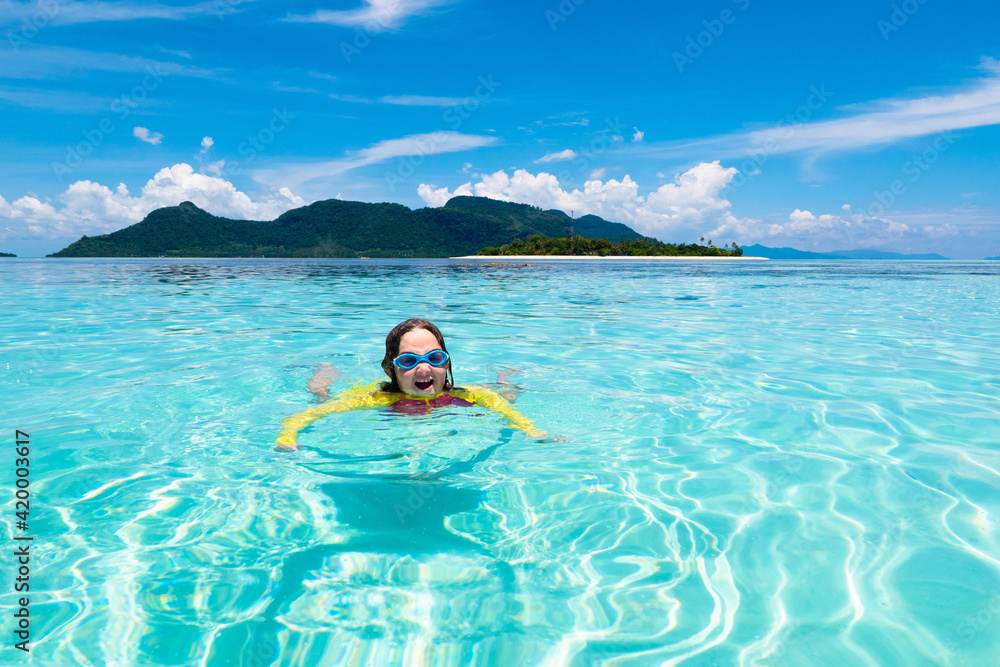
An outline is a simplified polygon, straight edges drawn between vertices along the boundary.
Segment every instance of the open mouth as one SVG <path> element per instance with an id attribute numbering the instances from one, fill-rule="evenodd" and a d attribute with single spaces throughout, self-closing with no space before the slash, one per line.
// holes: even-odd
<path id="1" fill-rule="evenodd" d="M 433 380 L 419 380 L 414 382 L 414 386 L 421 391 L 425 391 L 433 387 Z"/>

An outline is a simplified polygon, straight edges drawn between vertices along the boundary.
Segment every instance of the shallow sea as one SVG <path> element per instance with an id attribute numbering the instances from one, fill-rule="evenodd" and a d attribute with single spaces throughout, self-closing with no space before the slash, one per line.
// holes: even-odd
<path id="1" fill-rule="evenodd" d="M 0 260 L 0 413 L 3 417 L 3 555 L 0 560 L 0 664 L 115 665 L 989 665 L 1000 650 L 1000 262 L 515 261 L 491 267 L 470 261 L 72 260 Z M 378 376 L 387 330 L 412 315 L 431 319 L 445 332 L 457 382 L 497 388 L 498 372 L 510 380 L 518 409 L 553 437 L 535 440 L 479 408 L 444 408 L 423 417 L 368 411 L 327 417 L 303 432 L 298 453 L 274 452 L 279 420 L 313 404 L 305 385 L 321 361 L 338 368 L 334 391 Z M 12 536 L 30 536 L 31 655 L 14 649 L 16 564 Z M 27 530 L 16 527 L 14 429 L 30 433 L 30 514 Z"/>

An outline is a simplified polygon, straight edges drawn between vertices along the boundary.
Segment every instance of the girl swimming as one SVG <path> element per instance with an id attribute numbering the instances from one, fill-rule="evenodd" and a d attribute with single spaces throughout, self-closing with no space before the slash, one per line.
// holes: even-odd
<path id="1" fill-rule="evenodd" d="M 276 441 L 280 449 L 293 451 L 298 448 L 297 439 L 299 431 L 328 414 L 375 407 L 389 407 L 392 411 L 422 414 L 433 408 L 449 405 L 469 406 L 476 405 L 489 409 L 503 416 L 515 427 L 534 437 L 545 437 L 545 433 L 539 430 L 499 394 L 481 387 L 455 387 L 451 362 L 441 331 L 432 323 L 422 319 L 409 319 L 394 327 L 386 339 L 386 351 L 381 366 L 390 381 L 358 385 L 325 402 L 282 420 L 282 430 Z M 310 381 L 311 391 L 316 388 Z"/>

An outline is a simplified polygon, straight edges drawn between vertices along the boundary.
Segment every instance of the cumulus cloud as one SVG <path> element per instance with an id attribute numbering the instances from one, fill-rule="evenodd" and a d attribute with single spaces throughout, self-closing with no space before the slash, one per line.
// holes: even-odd
<path id="1" fill-rule="evenodd" d="M 532 174 L 522 169 L 510 175 L 505 170 L 482 176 L 478 183 L 467 182 L 452 191 L 445 187 L 421 184 L 417 194 L 431 207 L 443 206 L 454 195 L 473 195 L 538 206 L 544 209 L 575 210 L 578 215 L 593 214 L 611 221 L 625 223 L 641 233 L 668 241 L 689 241 L 704 236 L 723 242 L 735 241 L 742 244 L 789 245 L 803 249 L 829 250 L 863 248 L 884 248 L 906 237 L 911 242 L 917 232 L 924 239 L 945 237 L 956 233 L 956 226 L 947 224 L 913 226 L 885 217 L 854 211 L 846 204 L 839 214 L 818 214 L 797 208 L 784 219 L 766 221 L 734 215 L 723 193 L 738 171 L 715 162 L 700 164 L 674 176 L 673 181 L 641 195 L 639 184 L 626 175 L 621 181 L 593 179 L 587 181 L 582 189 L 564 190 L 554 175 L 544 173 Z"/>
<path id="2" fill-rule="evenodd" d="M 418 195 L 431 207 L 440 207 L 445 205 L 450 198 L 458 196 L 472 196 L 474 192 L 470 181 L 450 192 L 447 188 L 436 188 L 430 185 L 422 184 L 418 187 Z"/>
<path id="3" fill-rule="evenodd" d="M 133 135 L 142 141 L 156 146 L 162 142 L 163 135 L 158 132 L 151 132 L 147 128 L 136 126 L 133 130 Z"/>
<path id="4" fill-rule="evenodd" d="M 453 192 L 428 184 L 420 184 L 417 194 L 430 206 L 442 206 L 450 197 L 462 194 L 473 194 L 499 200 L 533 204 L 544 209 L 574 210 L 580 214 L 595 214 L 609 220 L 628 224 L 642 233 L 663 238 L 689 238 L 713 227 L 737 222 L 730 212 L 730 203 L 719 194 L 731 181 L 736 172 L 735 168 L 725 168 L 717 161 L 699 165 L 677 176 L 673 182 L 664 185 L 645 196 L 639 194 L 639 185 L 627 175 L 620 181 L 613 179 L 603 182 L 598 179 L 587 180 L 582 190 L 564 191 L 555 176 L 544 172 L 532 174 L 522 168 L 509 175 L 504 171 L 482 176 L 480 182 L 463 184 Z"/>
<path id="5" fill-rule="evenodd" d="M 958 228 L 953 224 L 949 223 L 938 225 L 924 225 L 921 229 L 926 236 L 933 239 L 940 239 L 957 236 L 959 232 Z"/>
<path id="6" fill-rule="evenodd" d="M 644 132 L 639 130 L 638 128 L 634 128 L 635 132 L 633 136 L 633 142 L 642 142 L 644 139 Z"/>
<path id="7" fill-rule="evenodd" d="M 0 238 L 43 239 L 71 238 L 112 232 L 142 220 L 151 210 L 190 201 L 214 215 L 240 219 L 271 220 L 290 209 L 305 205 L 305 201 L 286 188 L 261 201 L 255 201 L 226 180 L 195 172 L 189 164 L 181 163 L 159 171 L 143 187 L 140 196 L 132 196 L 124 184 L 119 184 L 115 190 L 99 183 L 83 179 L 72 184 L 54 201 L 43 201 L 33 195 L 26 195 L 9 203 L 0 196 L 0 227 L 6 227 Z"/>
<path id="8" fill-rule="evenodd" d="M 844 205 L 844 215 L 825 214 L 815 215 L 807 210 L 796 209 L 789 215 L 788 222 L 781 224 L 772 224 L 768 226 L 767 235 L 772 238 L 781 238 L 808 239 L 814 243 L 822 242 L 826 245 L 842 244 L 842 249 L 867 248 L 877 248 L 898 239 L 911 230 L 908 225 L 883 217 L 852 212 L 850 206 Z"/>
<path id="9" fill-rule="evenodd" d="M 705 233 L 715 238 L 735 239 L 744 242 L 757 242 L 766 245 L 790 246 L 805 250 L 825 251 L 864 248 L 884 248 L 892 245 L 907 236 L 912 236 L 916 229 L 904 223 L 882 216 L 853 211 L 846 203 L 841 214 L 815 214 L 808 210 L 794 209 L 784 221 L 766 222 L 759 220 L 733 217 Z"/>
<path id="10" fill-rule="evenodd" d="M 284 20 L 291 22 L 321 23 L 349 27 L 358 27 L 370 32 L 378 32 L 399 27 L 412 16 L 425 13 L 433 7 L 446 4 L 448 0 L 364 0 L 362 7 L 350 10 L 320 10 L 308 16 L 291 15 Z"/>
<path id="11" fill-rule="evenodd" d="M 225 159 L 210 163 L 203 168 L 209 173 L 214 174 L 217 176 L 220 176 L 225 165 Z"/>
<path id="12" fill-rule="evenodd" d="M 208 151 L 214 144 L 214 140 L 210 136 L 205 136 L 201 141 L 201 152 L 204 153 Z"/>
<path id="13" fill-rule="evenodd" d="M 575 159 L 577 157 L 577 153 L 571 149 L 567 149 L 557 152 L 549 153 L 536 160 L 535 163 L 546 163 L 556 161 L 562 161 Z"/>

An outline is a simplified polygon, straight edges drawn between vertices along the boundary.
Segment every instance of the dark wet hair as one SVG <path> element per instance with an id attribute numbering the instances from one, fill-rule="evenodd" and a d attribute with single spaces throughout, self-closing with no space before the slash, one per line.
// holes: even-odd
<path id="1" fill-rule="evenodd" d="M 398 324 L 390 331 L 386 338 L 386 353 L 380 365 L 390 378 L 390 382 L 384 382 L 381 387 L 382 391 L 395 392 L 401 392 L 392 361 L 398 356 L 402 337 L 408 332 L 418 329 L 425 329 L 434 335 L 443 351 L 447 352 L 443 334 L 434 324 L 424 319 L 412 318 Z M 447 366 L 444 390 L 451 390 L 454 386 L 454 381 L 450 359 Z"/>

